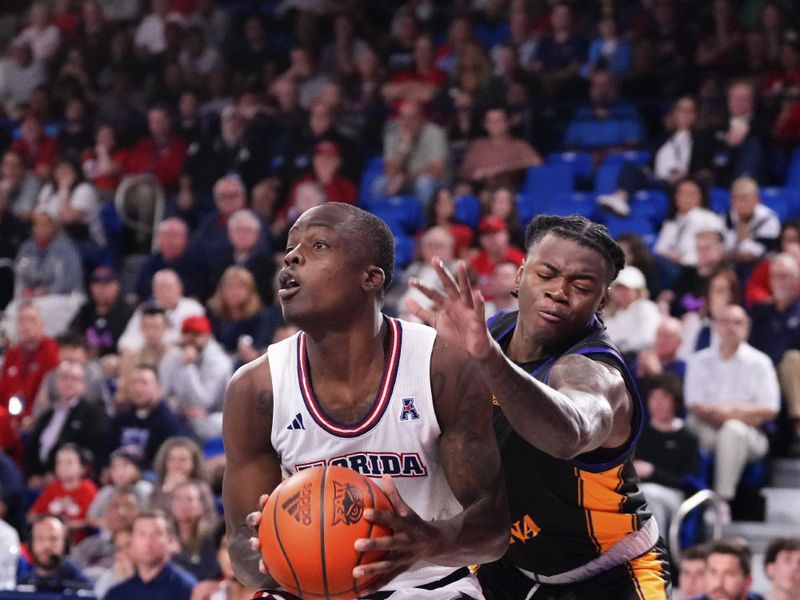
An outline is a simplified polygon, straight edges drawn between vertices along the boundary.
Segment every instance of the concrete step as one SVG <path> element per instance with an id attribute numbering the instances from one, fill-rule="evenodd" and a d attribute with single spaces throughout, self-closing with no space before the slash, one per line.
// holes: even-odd
<path id="1" fill-rule="evenodd" d="M 800 458 L 778 458 L 770 460 L 770 470 L 771 474 L 770 481 L 770 486 L 778 488 L 800 488 Z"/>
<path id="2" fill-rule="evenodd" d="M 781 525 L 793 524 L 800 527 L 800 488 L 784 488 L 768 487 L 761 490 L 762 495 L 766 498 L 765 522 Z"/>
<path id="3" fill-rule="evenodd" d="M 735 521 L 723 528 L 723 537 L 730 537 L 737 536 L 745 538 L 748 542 L 753 553 L 763 553 L 769 541 L 776 537 L 787 537 L 800 536 L 800 523 L 783 523 L 769 522 L 771 523 L 757 522 Z"/>

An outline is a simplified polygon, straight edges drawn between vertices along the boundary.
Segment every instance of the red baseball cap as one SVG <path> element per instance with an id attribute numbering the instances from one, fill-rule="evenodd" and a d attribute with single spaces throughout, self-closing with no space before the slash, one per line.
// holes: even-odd
<path id="1" fill-rule="evenodd" d="M 506 231 L 507 227 L 505 221 L 501 218 L 495 215 L 487 215 L 481 219 L 478 229 L 479 233 L 494 233 Z"/>
<path id="2" fill-rule="evenodd" d="M 339 156 L 340 154 L 338 147 L 333 141 L 328 140 L 324 140 L 316 144 L 314 148 L 314 154 L 328 154 L 332 155 Z"/>
<path id="3" fill-rule="evenodd" d="M 212 330 L 210 321 L 206 316 L 198 315 L 196 316 L 187 317 L 182 323 L 182 332 L 185 333 L 210 334 Z"/>

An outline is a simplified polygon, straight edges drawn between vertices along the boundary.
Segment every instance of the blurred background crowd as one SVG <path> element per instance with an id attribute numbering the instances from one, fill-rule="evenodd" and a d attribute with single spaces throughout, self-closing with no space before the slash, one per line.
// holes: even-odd
<path id="1" fill-rule="evenodd" d="M 525 226 L 536 213 L 582 214 L 607 225 L 627 254 L 602 318 L 637 376 L 650 418 L 635 464 L 662 529 L 689 492 L 713 488 L 734 518 L 751 518 L 753 497 L 768 479 L 766 457 L 800 455 L 800 136 L 800 6 L 790 0 L 603 0 L 571 2 L 548 0 L 346 0 L 5 0 L 0 7 L 0 334 L 0 586 L 36 589 L 93 588 L 99 597 L 153 563 L 175 598 L 245 598 L 249 592 L 232 577 L 219 520 L 224 450 L 220 441 L 222 396 L 232 372 L 296 330 L 283 322 L 274 291 L 288 230 L 303 211 L 325 202 L 354 203 L 386 220 L 397 239 L 395 282 L 387 294 L 385 312 L 407 318 L 405 300 L 427 301 L 406 285 L 410 277 L 436 285 L 429 259 L 464 260 L 491 313 L 515 309 L 516 272 L 525 255 Z M 771 557 L 789 554 L 800 574 L 800 545 L 790 538 Z M 132 598 L 144 588 L 128 585 L 108 598 Z M 723 555 L 749 560 L 735 543 Z"/>

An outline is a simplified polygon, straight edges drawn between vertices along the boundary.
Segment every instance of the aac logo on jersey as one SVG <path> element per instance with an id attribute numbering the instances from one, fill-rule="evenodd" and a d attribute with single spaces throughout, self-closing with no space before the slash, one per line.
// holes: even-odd
<path id="1" fill-rule="evenodd" d="M 409 421 L 420 420 L 420 415 L 418 411 L 415 406 L 415 400 L 414 396 L 409 398 L 402 398 L 402 404 L 403 404 L 400 416 L 400 421 Z"/>

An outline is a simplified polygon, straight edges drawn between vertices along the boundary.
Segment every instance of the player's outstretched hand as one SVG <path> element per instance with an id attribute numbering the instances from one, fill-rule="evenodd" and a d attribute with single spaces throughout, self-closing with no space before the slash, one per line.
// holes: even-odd
<path id="1" fill-rule="evenodd" d="M 394 533 L 390 536 L 367 539 L 362 538 L 355 541 L 354 546 L 358 552 L 383 551 L 389 552 L 382 560 L 357 566 L 352 573 L 357 579 L 379 575 L 376 579 L 364 588 L 359 588 L 359 594 L 365 596 L 374 593 L 420 560 L 430 559 L 442 550 L 443 535 L 435 522 L 425 521 L 410 508 L 400 496 L 390 477 L 385 475 L 382 479 L 382 487 L 395 511 L 365 509 L 364 515 L 369 521 L 387 526 Z"/>
<path id="2" fill-rule="evenodd" d="M 269 494 L 262 494 L 259 498 L 259 510 L 249 513 L 246 517 L 246 524 L 252 529 L 254 534 L 249 540 L 251 548 L 259 554 L 259 563 L 258 567 L 260 573 L 267 574 L 268 572 L 261 556 L 261 544 L 258 534 L 258 530 L 262 515 L 263 509 L 269 497 Z"/>
<path id="3" fill-rule="evenodd" d="M 492 340 L 485 321 L 485 304 L 481 292 L 472 290 L 464 261 L 458 261 L 456 278 L 445 268 L 443 262 L 437 257 L 432 260 L 431 264 L 435 270 L 443 287 L 442 291 L 435 290 L 412 278 L 409 283 L 432 301 L 433 305 L 426 309 L 413 299 L 407 300 L 406 306 L 412 313 L 437 330 L 438 334 L 448 342 L 465 349 L 470 356 L 476 359 L 483 359 L 491 353 Z"/>

